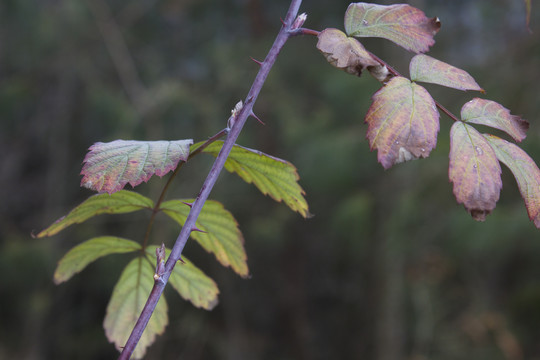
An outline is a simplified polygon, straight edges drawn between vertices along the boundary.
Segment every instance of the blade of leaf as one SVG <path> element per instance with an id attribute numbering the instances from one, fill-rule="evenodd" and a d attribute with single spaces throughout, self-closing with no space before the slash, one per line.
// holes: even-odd
<path id="1" fill-rule="evenodd" d="M 190 301 L 194 306 L 208 310 L 212 310 L 218 303 L 218 298 L 219 290 L 216 283 L 186 258 L 182 257 L 183 263 L 177 263 L 173 270 L 169 279 L 169 283 L 179 294 L 183 298 Z M 155 262 L 156 256 L 155 250 L 158 246 L 149 246 L 146 251 L 152 262 Z M 166 249 L 166 256 L 170 256 L 170 249 Z"/>
<path id="2" fill-rule="evenodd" d="M 537 228 L 540 228 L 540 170 L 531 157 L 516 145 L 505 140 L 489 134 L 482 134 L 492 146 L 498 159 L 510 169 L 514 176 L 521 194 L 524 200 L 529 217 L 534 223 Z"/>
<path id="3" fill-rule="evenodd" d="M 54 235 L 72 224 L 81 223 L 95 216 L 102 214 L 115 214 L 128 213 L 144 209 L 151 209 L 155 206 L 152 200 L 135 192 L 123 190 L 112 194 L 103 194 L 93 195 L 75 208 L 65 216 L 59 219 L 50 226 L 39 233 L 35 237 L 39 238 Z"/>
<path id="4" fill-rule="evenodd" d="M 351 3 L 348 8 L 345 15 L 345 28 L 346 32 L 349 36 L 362 37 L 378 37 L 387 39 L 408 50 L 418 53 L 426 52 L 435 42 L 433 38 L 440 28 L 440 21 L 436 18 L 427 18 L 424 13 L 420 10 L 405 4 L 392 5 L 388 6 L 364 3 Z"/>
<path id="5" fill-rule="evenodd" d="M 305 193 L 298 183 L 299 177 L 296 168 L 289 162 L 266 154 L 259 151 L 235 145 L 232 149 L 230 154 L 225 164 L 225 168 L 230 172 L 238 174 L 242 179 L 248 183 L 253 183 L 263 194 L 268 195 L 275 200 L 279 202 L 284 201 L 286 205 L 293 210 L 298 212 L 304 217 L 309 217 L 308 204 L 303 196 Z M 217 141 L 206 147 L 203 152 L 217 156 L 223 144 L 223 141 Z M 199 144 L 194 144 L 193 149 L 201 145 Z"/>
<path id="6" fill-rule="evenodd" d="M 90 239 L 74 247 L 63 256 L 59 262 L 54 275 L 54 281 L 57 285 L 65 281 L 69 280 L 72 276 L 81 271 L 88 265 L 99 258 L 107 255 L 131 252 L 142 249 L 139 243 L 126 239 L 110 236 L 103 236 Z"/>
<path id="7" fill-rule="evenodd" d="M 411 80 L 436 84 L 461 90 L 471 90 L 484 91 L 476 82 L 473 77 L 463 70 L 423 54 L 420 54 L 413 57 L 409 65 Z"/>
<path id="8" fill-rule="evenodd" d="M 225 209 L 222 204 L 216 201 L 207 200 L 196 223 L 197 228 L 208 233 L 204 233 L 195 231 L 191 233 L 191 237 L 197 241 L 205 250 L 214 254 L 219 262 L 224 266 L 230 266 L 236 272 L 243 277 L 248 276 L 247 256 L 243 245 L 244 240 L 237 223 L 232 214 Z M 162 203 L 160 209 L 183 227 L 190 209 L 183 202 L 191 203 L 194 199 L 186 199 L 182 200 L 171 200 Z"/>
<path id="9" fill-rule="evenodd" d="M 114 343 L 116 348 L 121 351 L 127 340 L 142 310 L 154 283 L 154 269 L 148 260 L 142 257 L 139 257 L 134 259 L 126 266 L 114 288 L 111 298 L 107 307 L 106 316 L 103 324 L 107 338 L 110 342 Z M 168 321 L 167 313 L 168 309 L 164 296 L 162 296 L 159 301 L 147 326 L 133 354 L 133 359 L 139 359 L 143 357 L 148 346 L 152 344 L 155 340 L 156 335 L 161 335 L 164 331 Z"/>
<path id="10" fill-rule="evenodd" d="M 371 150 L 378 149 L 378 160 L 386 170 L 395 164 L 423 157 L 427 157 L 436 144 L 439 127 L 439 117 L 434 100 L 424 88 L 402 77 L 395 77 L 373 95 L 373 102 L 368 111 L 365 120 L 368 125 L 367 137 L 369 141 Z"/>
<path id="11" fill-rule="evenodd" d="M 338 29 L 328 28 L 319 33 L 318 37 L 317 48 L 325 57 L 329 63 L 335 67 L 343 70 L 351 75 L 361 76 L 363 70 L 370 66 L 380 66 L 380 64 L 370 55 L 359 41 L 353 38 L 347 37 L 347 35 Z"/>
<path id="12" fill-rule="evenodd" d="M 478 221 L 484 221 L 486 216 L 495 208 L 502 186 L 501 169 L 493 148 L 487 141 L 475 128 L 462 122 L 454 122 L 450 132 L 450 149 L 449 178 L 453 185 L 453 191 L 458 203 L 462 203 L 474 219 Z"/>
<path id="13" fill-rule="evenodd" d="M 461 112 L 461 116 L 462 120 L 468 123 L 472 123 L 484 125 L 504 131 L 517 141 L 520 142 L 526 137 L 526 132 L 529 127 L 529 123 L 525 120 L 515 115 L 511 115 L 509 110 L 498 103 L 494 101 L 477 98 L 475 98 L 463 105 Z"/>
<path id="14" fill-rule="evenodd" d="M 187 161 L 190 145 L 194 143 L 191 139 L 174 141 L 133 141 L 117 140 L 106 143 L 98 142 L 91 146 L 84 160 L 84 164 L 81 172 L 82 178 L 81 185 L 95 191 L 113 193 L 122 189 L 128 182 L 133 187 L 149 180 L 152 175 L 162 176 L 175 169 L 180 161 Z"/>

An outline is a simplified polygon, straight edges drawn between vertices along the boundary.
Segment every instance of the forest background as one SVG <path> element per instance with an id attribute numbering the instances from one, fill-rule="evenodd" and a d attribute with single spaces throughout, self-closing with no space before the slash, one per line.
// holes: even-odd
<path id="1" fill-rule="evenodd" d="M 251 278 L 245 281 L 189 241 L 185 253 L 220 286 L 220 303 L 212 312 L 196 309 L 172 292 L 169 296 L 170 321 L 165 334 L 149 350 L 147 359 L 462 359 L 540 359 L 540 234 L 530 222 L 511 173 L 503 168 L 504 189 L 496 209 L 483 224 L 473 221 L 461 205 L 456 204 L 448 178 L 449 119 L 442 115 L 437 147 L 428 159 L 405 163 L 384 171 L 366 142 L 363 118 L 379 83 L 368 76 L 359 79 L 331 68 L 315 48 L 315 37 L 291 38 L 279 57 L 254 109 L 266 126 L 250 120 L 238 143 L 289 160 L 297 167 L 314 217 L 306 220 L 225 172 L 210 197 L 220 201 L 234 214 L 245 237 Z M 0 359 L 80 359 L 115 358 L 116 350 L 106 339 L 101 326 L 112 288 L 126 262 L 104 258 L 61 286 L 53 285 L 52 276 L 58 259 L 76 243 L 104 233 L 140 240 L 144 231 L 144 214 L 96 218 L 50 239 L 31 239 L 31 233 L 42 229 L 89 196 L 91 191 L 79 187 L 81 164 L 88 147 L 95 142 L 122 139 L 156 140 L 205 139 L 223 128 L 234 104 L 245 96 L 259 67 L 249 57 L 263 59 L 280 27 L 289 1 L 237 0 L 212 1 L 180 0 L 96 0 L 85 2 L 3 0 L 0 9 Z M 540 164 L 540 11 L 533 7 L 530 33 L 526 30 L 524 1 L 516 0 L 407 1 L 443 23 L 430 55 L 468 71 L 487 92 L 487 96 L 531 122 L 523 148 Z M 300 9 L 309 14 L 305 26 L 318 30 L 330 27 L 343 28 L 343 15 L 349 1 L 309 0 Z M 214 158 L 201 156 L 189 163 L 176 180 L 169 198 L 195 196 Z M 385 40 L 364 38 L 363 45 L 405 74 L 412 55 Z M 461 104 L 477 95 L 425 85 L 437 100 L 458 115 Z M 179 229 L 163 217 L 157 223 L 151 239 L 171 245 Z M 167 177 L 139 186 L 141 192 L 156 199 Z"/>

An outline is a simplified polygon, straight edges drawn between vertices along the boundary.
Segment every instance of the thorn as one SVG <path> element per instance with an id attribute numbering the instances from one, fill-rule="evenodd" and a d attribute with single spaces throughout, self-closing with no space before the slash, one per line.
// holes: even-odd
<path id="1" fill-rule="evenodd" d="M 181 258 L 177 261 L 179 261 L 183 264 L 185 264 L 185 261 Z"/>
<path id="2" fill-rule="evenodd" d="M 250 57 L 252 61 L 253 61 L 259 65 L 260 66 L 262 66 L 263 63 L 262 62 L 257 60 L 252 57 Z"/>
<path id="3" fill-rule="evenodd" d="M 263 125 L 265 125 L 265 123 L 256 116 L 252 110 L 250 113 L 250 116 L 254 117 L 257 121 Z"/>
<path id="4" fill-rule="evenodd" d="M 283 26 L 287 26 L 286 25 L 283 19 L 280 17 L 280 20 Z"/>
<path id="5" fill-rule="evenodd" d="M 191 208 L 193 204 L 194 203 L 183 202 L 182 200 L 182 203 L 190 207 Z"/>
<path id="6" fill-rule="evenodd" d="M 193 231 L 204 233 L 207 233 L 207 231 L 202 230 L 196 227 L 194 227 L 190 230 Z"/>

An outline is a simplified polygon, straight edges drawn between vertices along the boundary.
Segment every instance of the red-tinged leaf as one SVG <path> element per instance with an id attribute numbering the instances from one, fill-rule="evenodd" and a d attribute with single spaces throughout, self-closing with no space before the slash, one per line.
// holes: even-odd
<path id="1" fill-rule="evenodd" d="M 440 21 L 436 18 L 427 18 L 424 13 L 420 10 L 405 4 L 392 5 L 388 6 L 364 3 L 351 3 L 348 8 L 345 15 L 345 28 L 346 32 L 349 36 L 362 37 L 378 37 L 385 38 L 408 50 L 418 53 L 426 52 L 435 42 L 433 38 L 440 28 Z"/>
<path id="2" fill-rule="evenodd" d="M 450 136 L 450 149 L 449 178 L 453 185 L 453 191 L 458 203 L 462 203 L 474 219 L 478 221 L 484 221 L 486 216 L 495 208 L 502 186 L 501 169 L 494 151 L 489 143 L 475 128 L 462 122 L 455 122 L 451 129 Z"/>
<path id="3" fill-rule="evenodd" d="M 349 37 L 341 31 L 333 28 L 328 28 L 319 33 L 318 38 L 317 49 L 320 50 L 330 64 L 350 74 L 360 76 L 363 70 L 370 66 L 380 66 L 378 62 L 370 55 L 359 41 L 353 38 Z"/>
<path id="4" fill-rule="evenodd" d="M 434 100 L 424 88 L 402 77 L 394 77 L 387 84 L 374 94 L 372 104 L 366 116 L 366 121 L 368 125 L 367 137 L 369 141 L 371 150 L 378 149 L 378 160 L 386 170 L 395 164 L 423 157 L 427 157 L 436 144 L 439 127 L 439 117 Z"/>
<path id="5" fill-rule="evenodd" d="M 35 237 L 39 238 L 47 236 L 53 236 L 70 225 L 83 222 L 95 216 L 102 214 L 120 214 L 132 212 L 144 209 L 151 209 L 155 206 L 152 200 L 135 192 L 123 190 L 110 195 L 108 194 L 99 194 L 91 196 L 65 216 L 59 219 L 50 226 L 39 233 Z"/>
<path id="6" fill-rule="evenodd" d="M 476 82 L 473 77 L 463 70 L 450 65 L 426 55 L 421 54 L 413 57 L 409 65 L 411 80 L 436 84 L 461 90 L 471 90 L 484 91 Z"/>
<path id="7" fill-rule="evenodd" d="M 491 145 L 498 159 L 510 169 L 516 180 L 521 194 L 525 203 L 529 217 L 534 223 L 537 228 L 540 228 L 540 170 L 531 157 L 516 145 L 507 141 L 492 135 L 484 134 L 484 136 Z"/>
<path id="8" fill-rule="evenodd" d="M 133 187 L 149 180 L 152 175 L 162 176 L 175 169 L 180 161 L 186 161 L 189 155 L 189 149 L 193 141 L 189 139 L 174 141 L 130 141 L 118 140 L 107 143 L 96 143 L 89 148 L 89 152 L 84 159 L 84 165 L 81 172 L 82 178 L 81 185 L 95 191 L 104 192 L 111 194 L 124 188 L 128 182 Z"/>
<path id="9" fill-rule="evenodd" d="M 498 103 L 493 101 L 477 98 L 474 99 L 466 103 L 461 110 L 461 117 L 464 122 L 484 125 L 504 131 L 517 141 L 520 142 L 526 137 L 526 132 L 529 127 L 529 123 L 525 120 L 515 115 L 511 115 L 509 110 Z"/>

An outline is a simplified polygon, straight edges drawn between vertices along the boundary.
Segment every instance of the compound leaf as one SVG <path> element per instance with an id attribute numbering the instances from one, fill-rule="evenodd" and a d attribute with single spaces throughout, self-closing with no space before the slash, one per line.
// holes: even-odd
<path id="1" fill-rule="evenodd" d="M 178 262 L 174 268 L 169 279 L 169 283 L 185 300 L 189 300 L 194 306 L 208 310 L 212 309 L 217 305 L 219 290 L 216 283 L 186 258 L 182 257 L 183 262 Z M 149 246 L 146 250 L 152 262 L 155 262 L 156 256 L 156 246 Z M 170 256 L 170 250 L 166 248 L 166 256 Z"/>
<path id="2" fill-rule="evenodd" d="M 54 235 L 69 226 L 76 223 L 81 223 L 96 215 L 105 214 L 116 214 L 132 212 L 143 209 L 152 209 L 154 205 L 152 200 L 140 194 L 130 191 L 122 190 L 110 195 L 108 194 L 99 194 L 91 196 L 65 216 L 59 219 L 50 226 L 39 233 L 35 237 L 39 238 Z"/>
<path id="3" fill-rule="evenodd" d="M 111 194 L 124 188 L 128 182 L 133 187 L 149 180 L 152 175 L 162 176 L 175 169 L 180 161 L 186 161 L 189 155 L 189 148 L 193 141 L 190 139 L 174 141 L 133 141 L 117 140 L 106 143 L 98 142 L 91 146 L 84 160 L 84 164 L 81 172 L 82 178 L 81 185 L 95 191 L 104 192 Z"/>
<path id="4" fill-rule="evenodd" d="M 449 178 L 453 185 L 453 191 L 458 203 L 462 203 L 474 219 L 478 221 L 484 221 L 486 216 L 495 208 L 502 187 L 501 170 L 499 162 L 493 149 L 489 143 L 475 128 L 462 122 L 454 122 L 450 132 L 450 147 Z"/>
<path id="5" fill-rule="evenodd" d="M 268 195 L 275 200 L 279 202 L 284 201 L 286 205 L 293 210 L 298 212 L 305 217 L 309 217 L 308 204 L 303 196 L 305 193 L 298 183 L 299 177 L 296 168 L 289 162 L 266 154 L 259 151 L 243 147 L 238 145 L 234 145 L 225 164 L 225 168 L 230 172 L 238 174 L 242 179 L 248 183 L 253 183 L 263 194 Z M 202 151 L 211 155 L 217 156 L 223 144 L 223 141 L 216 141 L 208 146 Z M 198 147 L 200 143 L 193 145 L 192 150 Z"/>
<path id="6" fill-rule="evenodd" d="M 530 220 L 533 221 L 536 227 L 540 229 L 540 170 L 532 158 L 516 145 L 505 140 L 489 134 L 484 134 L 484 136 L 491 145 L 498 159 L 510 169 L 516 180 L 521 194 L 524 200 Z"/>
<path id="7" fill-rule="evenodd" d="M 378 37 L 387 39 L 408 50 L 418 53 L 426 52 L 435 42 L 433 38 L 440 28 L 440 21 L 436 18 L 427 18 L 424 13 L 420 10 L 405 4 L 400 4 L 387 6 L 365 3 L 351 3 L 348 8 L 345 15 L 345 28 L 346 32 L 349 36 L 362 37 Z"/>
<path id="8" fill-rule="evenodd" d="M 107 307 L 106 316 L 104 320 L 104 327 L 106 335 L 109 341 L 115 344 L 116 348 L 121 351 L 127 340 L 146 302 L 154 283 L 154 269 L 148 259 L 141 257 L 137 257 L 126 266 L 114 288 L 111 298 Z M 146 351 L 147 347 L 155 341 L 155 336 L 163 333 L 168 322 L 168 318 L 167 314 L 168 308 L 164 296 L 161 297 L 132 356 L 135 360 L 143 357 Z"/>
<path id="9" fill-rule="evenodd" d="M 104 256 L 111 254 L 126 253 L 142 249 L 139 243 L 126 239 L 110 236 L 103 236 L 90 239 L 74 247 L 65 254 L 59 262 L 54 275 L 54 280 L 55 284 L 59 284 L 70 279 L 72 276 L 81 271 L 88 265 L 94 261 Z"/>
<path id="10" fill-rule="evenodd" d="M 424 88 L 402 77 L 395 77 L 373 95 L 372 102 L 365 119 L 368 124 L 367 137 L 369 141 L 371 150 L 378 149 L 378 160 L 386 170 L 395 164 L 423 157 L 427 157 L 436 144 L 439 127 L 439 117 L 434 100 Z"/>
<path id="11" fill-rule="evenodd" d="M 319 33 L 318 38 L 317 49 L 320 50 L 330 64 L 337 68 L 341 69 L 350 74 L 360 76 L 363 70 L 370 66 L 379 66 L 379 64 L 367 51 L 359 41 L 348 36 L 340 30 L 332 28 L 328 28 Z"/>
<path id="12" fill-rule="evenodd" d="M 484 91 L 476 82 L 473 77 L 463 70 L 423 54 L 420 54 L 413 57 L 409 66 L 411 80 L 436 84 L 461 90 L 471 90 Z"/>
<path id="13" fill-rule="evenodd" d="M 522 141 L 526 136 L 526 132 L 529 127 L 529 123 L 525 120 L 515 115 L 511 115 L 509 110 L 498 103 L 494 101 L 477 98 L 475 98 L 463 105 L 461 112 L 461 116 L 462 120 L 468 123 L 474 123 L 489 126 L 504 131 L 517 141 Z"/>
<path id="14" fill-rule="evenodd" d="M 224 266 L 230 266 L 236 272 L 243 277 L 248 276 L 247 256 L 243 245 L 244 241 L 242 234 L 239 229 L 236 221 L 230 212 L 225 209 L 222 204 L 216 201 L 207 200 L 205 203 L 196 223 L 197 228 L 207 233 L 193 231 L 191 235 L 205 250 L 214 254 L 219 262 Z M 182 202 L 192 203 L 194 199 L 186 199 L 184 200 L 171 200 L 162 203 L 160 209 L 183 227 L 190 210 L 191 209 Z"/>

